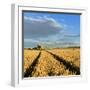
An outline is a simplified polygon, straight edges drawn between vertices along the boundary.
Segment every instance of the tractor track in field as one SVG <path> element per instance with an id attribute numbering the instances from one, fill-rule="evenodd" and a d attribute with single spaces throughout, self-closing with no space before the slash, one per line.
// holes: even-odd
<path id="1" fill-rule="evenodd" d="M 75 73 L 77 74 L 75 75 L 80 75 L 80 68 L 75 65 L 76 64 L 71 63 L 66 60 L 65 60 L 61 57 L 60 57 L 57 55 L 45 50 L 45 51 L 53 56 L 53 58 L 54 58 L 63 64 L 66 68 L 67 70 L 68 68 L 70 72 L 71 71 Z"/>
<path id="2" fill-rule="evenodd" d="M 32 77 L 32 72 L 34 71 L 35 67 L 38 62 L 38 58 L 39 59 L 41 55 L 41 50 L 38 55 L 34 60 L 33 63 L 28 67 L 30 68 L 27 68 L 24 74 L 24 77 Z"/>
<path id="3" fill-rule="evenodd" d="M 46 52 L 51 55 L 52 55 L 53 58 L 61 63 L 65 66 L 65 68 L 74 73 L 77 75 L 80 75 L 80 68 L 75 65 L 76 64 L 70 63 L 70 62 L 66 60 L 61 57 L 57 56 L 59 55 L 53 54 L 53 53 L 46 50 L 44 50 Z M 38 55 L 34 60 L 30 66 L 28 67 L 30 68 L 27 68 L 24 74 L 24 77 L 32 77 L 32 73 L 35 69 L 35 68 L 38 63 L 39 59 L 41 56 L 41 54 L 43 50 L 42 50 L 41 50 Z"/>

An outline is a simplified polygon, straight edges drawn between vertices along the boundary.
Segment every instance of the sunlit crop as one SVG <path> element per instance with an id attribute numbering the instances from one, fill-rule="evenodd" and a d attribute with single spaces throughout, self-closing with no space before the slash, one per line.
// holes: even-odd
<path id="1" fill-rule="evenodd" d="M 80 49 L 78 48 L 61 48 L 63 49 L 59 49 L 43 50 L 37 50 L 31 49 L 33 50 L 26 50 L 25 48 L 24 53 L 24 73 L 25 77 L 39 77 L 54 76 L 60 76 L 75 75 L 79 75 L 80 73 Z"/>

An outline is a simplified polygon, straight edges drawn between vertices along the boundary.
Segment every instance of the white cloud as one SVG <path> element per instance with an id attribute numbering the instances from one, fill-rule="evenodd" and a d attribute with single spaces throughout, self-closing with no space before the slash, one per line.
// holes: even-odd
<path id="1" fill-rule="evenodd" d="M 28 17 L 24 16 L 24 20 L 26 20 L 30 22 L 45 22 L 42 18 L 38 17 L 40 18 L 36 18 Z"/>
<path id="2" fill-rule="evenodd" d="M 68 37 L 73 37 L 71 38 L 76 37 L 80 37 L 80 34 L 75 34 L 71 33 L 73 34 L 66 34 L 63 36 Z"/>
<path id="3" fill-rule="evenodd" d="M 33 22 L 37 23 L 35 22 L 40 23 L 48 23 L 52 25 L 53 27 L 57 27 L 62 28 L 62 25 L 59 23 L 53 18 L 45 16 L 41 17 L 41 16 L 36 17 L 36 18 L 24 16 L 24 19 L 28 21 L 28 22 L 31 21 L 29 22 Z"/>
<path id="4" fill-rule="evenodd" d="M 24 42 L 33 42 L 38 43 L 38 41 L 33 39 L 27 39 L 29 38 L 25 39 L 24 38 Z"/>
<path id="5" fill-rule="evenodd" d="M 33 18 L 34 17 L 28 17 L 24 16 L 24 29 L 25 37 L 30 38 L 31 38 L 46 37 L 50 35 L 56 34 L 60 32 L 63 28 L 63 25 L 59 23 L 53 18 L 45 16 L 41 17 L 37 17 Z"/>

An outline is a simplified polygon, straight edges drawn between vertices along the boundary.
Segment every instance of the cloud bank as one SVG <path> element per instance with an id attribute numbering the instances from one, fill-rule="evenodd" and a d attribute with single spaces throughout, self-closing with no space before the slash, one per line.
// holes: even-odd
<path id="1" fill-rule="evenodd" d="M 49 35 L 54 35 L 58 33 L 63 29 L 63 25 L 59 23 L 54 19 L 46 16 L 34 18 L 32 17 L 28 17 L 24 16 L 24 38 L 38 38 L 42 37 L 40 38 L 51 36 Z"/>

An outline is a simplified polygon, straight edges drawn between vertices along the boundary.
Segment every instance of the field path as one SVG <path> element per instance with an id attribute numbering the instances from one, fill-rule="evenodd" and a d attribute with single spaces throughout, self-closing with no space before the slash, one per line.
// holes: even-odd
<path id="1" fill-rule="evenodd" d="M 27 67 L 25 74 L 24 72 L 24 77 L 30 77 L 28 76 L 32 77 L 32 73 L 35 67 L 38 62 L 38 60 L 41 54 L 41 51 L 38 55 L 29 67 L 28 69 Z"/>
<path id="2" fill-rule="evenodd" d="M 44 50 L 42 50 L 41 53 L 40 57 L 37 64 L 36 63 L 35 68 L 33 72 L 32 71 L 32 76 L 35 77 L 42 77 L 46 76 L 44 77 L 49 76 L 54 76 L 67 75 L 72 75 L 72 74 L 71 70 L 70 72 L 68 68 L 67 70 L 65 66 L 62 62 L 61 64 L 58 60 L 55 59 L 57 58 L 55 58 L 49 53 Z"/>
<path id="3" fill-rule="evenodd" d="M 78 67 L 74 64 L 69 62 L 70 61 L 65 60 L 61 57 L 59 57 L 59 56 L 48 51 L 45 51 L 50 54 L 57 60 L 62 63 L 63 63 L 64 66 L 65 64 L 66 69 L 68 69 L 73 72 L 77 74 L 75 75 L 80 75 L 80 68 Z"/>

